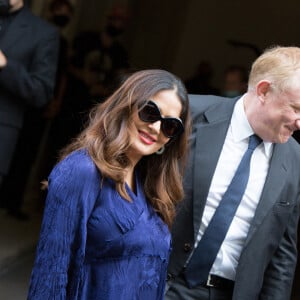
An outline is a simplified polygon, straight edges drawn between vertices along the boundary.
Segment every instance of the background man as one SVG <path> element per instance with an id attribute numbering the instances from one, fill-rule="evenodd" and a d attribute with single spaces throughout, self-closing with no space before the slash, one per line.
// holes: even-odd
<path id="1" fill-rule="evenodd" d="M 222 95 L 226 97 L 234 97 L 242 95 L 247 91 L 247 88 L 248 76 L 246 68 L 240 65 L 231 65 L 226 68 L 226 69 L 224 73 L 224 79 L 223 86 Z"/>
<path id="2" fill-rule="evenodd" d="M 28 172 L 24 174 L 21 164 L 27 162 L 26 152 L 23 152 L 26 141 L 19 142 L 18 149 L 18 153 L 15 153 L 16 146 L 23 123 L 26 110 L 30 107 L 41 107 L 46 104 L 51 97 L 54 89 L 59 42 L 59 36 L 57 30 L 52 26 L 38 17 L 33 15 L 25 5 L 23 0 L 13 0 L 5 1 L 1 0 L 0 5 L 0 104 L 0 183 L 9 170 L 15 152 L 14 162 L 17 175 L 28 176 Z M 18 180 L 11 175 L 10 187 L 6 189 L 6 196 L 2 193 L 0 196 L 1 206 L 6 208 L 11 215 L 20 218 L 24 217 L 20 210 L 21 203 L 21 199 L 16 199 L 11 193 L 14 188 L 13 180 Z M 34 131 L 31 134 L 34 140 Z M 24 177 L 20 180 L 26 181 Z M 28 141 L 27 146 L 31 143 Z"/>

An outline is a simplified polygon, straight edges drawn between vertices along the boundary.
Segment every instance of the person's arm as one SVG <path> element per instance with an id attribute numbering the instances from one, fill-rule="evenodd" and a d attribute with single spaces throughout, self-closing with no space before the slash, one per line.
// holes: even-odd
<path id="1" fill-rule="evenodd" d="M 72 279 L 79 279 L 84 257 L 84 252 L 86 240 L 86 227 L 87 221 L 97 198 L 100 192 L 100 179 L 99 174 L 91 161 L 87 159 L 84 154 L 73 154 L 58 165 L 50 175 L 48 192 L 37 250 L 34 265 L 32 271 L 28 296 L 28 299 L 42 300 L 47 299 L 68 299 L 67 287 L 73 284 Z"/>
<path id="2" fill-rule="evenodd" d="M 29 68 L 26 68 L 24 64 L 9 57 L 9 54 L 3 53 L 1 50 L 0 59 L 0 86 L 15 95 L 25 103 L 37 107 L 41 107 L 47 103 L 52 97 L 55 84 L 59 45 L 59 36 L 57 31 L 51 30 L 52 32 L 42 38 L 32 53 L 32 61 Z"/>
<path id="3" fill-rule="evenodd" d="M 300 196 L 298 197 L 297 205 L 295 205 L 293 213 L 289 219 L 289 223 L 286 230 L 281 242 L 273 256 L 273 257 L 265 273 L 263 285 L 259 299 L 264 300 L 270 299 L 277 300 L 290 299 L 291 289 L 292 291 L 293 280 L 297 259 L 297 233 L 299 214 L 299 206 Z"/>
<path id="4" fill-rule="evenodd" d="M 50 183 L 49 192 L 47 198 L 46 203 L 39 241 L 37 249 L 35 261 L 31 276 L 31 280 L 28 299 L 66 299 L 66 288 L 68 281 L 68 271 L 72 255 L 73 256 L 71 244 L 73 244 L 74 238 L 78 233 L 78 217 L 76 213 L 76 206 L 64 201 L 61 190 L 54 191 Z"/>

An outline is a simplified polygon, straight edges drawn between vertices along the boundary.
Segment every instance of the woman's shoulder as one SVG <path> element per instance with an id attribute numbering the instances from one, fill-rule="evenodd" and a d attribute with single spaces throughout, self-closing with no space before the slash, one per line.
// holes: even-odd
<path id="1" fill-rule="evenodd" d="M 79 183 L 83 183 L 88 180 L 97 179 L 97 182 L 100 178 L 100 173 L 92 159 L 85 148 L 80 150 L 76 150 L 67 155 L 67 156 L 54 167 L 49 177 L 49 180 L 52 181 L 59 178 L 59 180 L 67 180 L 70 184 L 70 181 L 75 181 Z"/>

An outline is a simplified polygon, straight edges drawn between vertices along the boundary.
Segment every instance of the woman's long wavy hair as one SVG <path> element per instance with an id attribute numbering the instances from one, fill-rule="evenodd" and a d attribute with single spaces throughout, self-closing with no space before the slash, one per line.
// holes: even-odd
<path id="1" fill-rule="evenodd" d="M 168 142 L 162 155 L 153 154 L 142 158 L 137 166 L 142 177 L 146 197 L 156 211 L 167 224 L 171 226 L 175 213 L 175 206 L 183 197 L 182 177 L 188 149 L 188 138 L 190 131 L 190 117 L 188 97 L 185 87 L 181 80 L 174 75 L 164 70 L 155 69 L 138 71 L 129 76 L 119 88 L 104 102 L 94 107 L 91 111 L 88 124 L 72 143 L 62 150 L 60 159 L 62 159 L 72 151 L 85 148 L 100 171 L 103 178 L 111 178 L 116 184 L 117 191 L 127 200 L 131 201 L 125 187 L 125 180 L 126 168 L 131 164 L 126 154 L 131 145 L 130 133 L 132 132 L 134 124 L 132 119 L 133 115 L 146 101 L 154 96 L 159 92 L 165 90 L 175 90 L 182 104 L 182 109 L 180 117 L 183 122 L 185 129 L 181 135 L 172 139 Z"/>

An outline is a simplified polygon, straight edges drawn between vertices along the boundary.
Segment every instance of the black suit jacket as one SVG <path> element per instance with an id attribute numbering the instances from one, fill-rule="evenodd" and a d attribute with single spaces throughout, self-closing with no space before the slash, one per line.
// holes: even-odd
<path id="1" fill-rule="evenodd" d="M 300 145 L 291 137 L 287 143 L 274 145 L 273 153 L 268 173 L 261 197 L 244 246 L 239 261 L 237 269 L 233 299 L 240 300 L 270 299 L 275 300 L 289 300 L 297 255 L 296 242 L 300 197 L 300 174 L 299 170 L 300 162 Z M 205 96 L 191 95 L 190 99 L 193 122 L 193 131 L 191 141 L 191 151 L 189 164 L 184 180 L 186 196 L 184 201 L 178 210 L 178 214 L 173 227 L 173 250 L 171 254 L 169 268 L 169 278 L 177 276 L 182 270 L 185 263 L 191 252 L 196 237 L 198 233 L 205 204 L 211 182 L 230 122 L 234 106 L 237 100 L 212 96 Z"/>
<path id="2" fill-rule="evenodd" d="M 59 45 L 59 34 L 55 27 L 38 17 L 32 14 L 27 7 L 23 7 L 13 20 L 0 39 L 0 48 L 7 58 L 7 66 L 0 70 L 0 137 L 2 150 L 0 148 L 0 173 L 7 171 L 8 166 L 3 164 L 11 159 L 12 151 L 5 151 L 5 149 L 13 149 L 12 144 L 16 139 L 9 136 L 11 133 L 10 127 L 19 130 L 22 126 L 25 110 L 27 106 L 40 107 L 46 104 L 48 100 L 52 97 L 55 83 Z"/>

